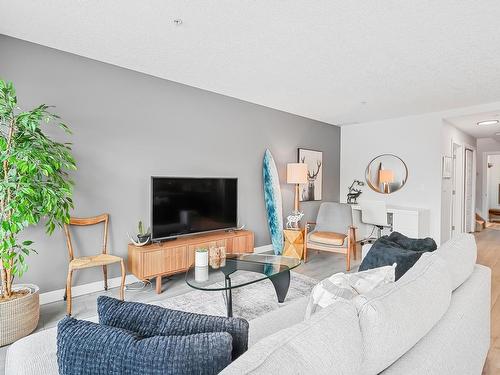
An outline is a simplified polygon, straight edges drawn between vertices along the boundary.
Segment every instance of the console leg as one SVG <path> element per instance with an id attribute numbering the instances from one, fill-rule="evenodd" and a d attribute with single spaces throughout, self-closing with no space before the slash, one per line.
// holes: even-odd
<path id="1" fill-rule="evenodd" d="M 156 292 L 157 294 L 161 294 L 162 290 L 162 277 L 161 275 L 156 277 Z"/>

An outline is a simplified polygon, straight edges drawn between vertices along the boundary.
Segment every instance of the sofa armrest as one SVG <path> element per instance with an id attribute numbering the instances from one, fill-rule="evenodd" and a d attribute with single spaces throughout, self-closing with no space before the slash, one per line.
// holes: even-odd
<path id="1" fill-rule="evenodd" d="M 305 317 L 305 311 L 310 297 L 303 297 L 299 299 L 250 321 L 249 324 L 249 331 L 248 346 L 250 347 L 262 339 L 283 329 L 290 327 L 303 321 Z"/>

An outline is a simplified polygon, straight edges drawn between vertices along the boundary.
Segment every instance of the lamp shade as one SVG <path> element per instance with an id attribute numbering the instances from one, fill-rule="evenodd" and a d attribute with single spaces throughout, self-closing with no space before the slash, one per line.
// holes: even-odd
<path id="1" fill-rule="evenodd" d="M 307 183 L 307 164 L 303 163 L 288 163 L 287 166 L 287 183 L 292 184 L 300 184 Z"/>
<path id="2" fill-rule="evenodd" d="M 385 184 L 394 182 L 394 172 L 391 170 L 380 170 L 379 173 L 379 182 L 381 183 L 385 183 Z"/>

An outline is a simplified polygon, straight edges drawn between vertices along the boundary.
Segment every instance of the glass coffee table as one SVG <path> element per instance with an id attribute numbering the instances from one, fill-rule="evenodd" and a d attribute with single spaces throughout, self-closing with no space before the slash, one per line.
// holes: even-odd
<path id="1" fill-rule="evenodd" d="M 228 254 L 224 262 L 220 266 L 190 267 L 186 274 L 186 283 L 193 288 L 206 291 L 225 291 L 227 311 L 227 316 L 232 318 L 232 289 L 243 287 L 264 280 L 269 279 L 272 283 L 275 289 L 278 300 L 281 304 L 285 300 L 290 284 L 290 270 L 300 265 L 300 260 L 296 258 L 273 255 L 255 254 Z M 237 271 L 251 272 L 259 274 L 257 278 L 240 282 L 230 279 Z M 218 283 L 221 279 L 221 273 L 224 277 L 224 285 Z"/>

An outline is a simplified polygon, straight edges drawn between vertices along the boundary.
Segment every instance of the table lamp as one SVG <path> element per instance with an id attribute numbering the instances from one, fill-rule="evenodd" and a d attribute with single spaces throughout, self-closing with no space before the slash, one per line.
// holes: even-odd
<path id="1" fill-rule="evenodd" d="M 383 187 L 384 193 L 390 193 L 390 184 L 394 182 L 394 172 L 391 170 L 380 170 L 379 173 L 379 183 L 383 184 Z"/>
<path id="2" fill-rule="evenodd" d="M 299 184 L 307 183 L 307 174 L 308 170 L 307 168 L 307 164 L 303 163 L 287 163 L 287 184 L 295 184 L 295 194 L 294 211 L 297 212 L 299 211 Z"/>

